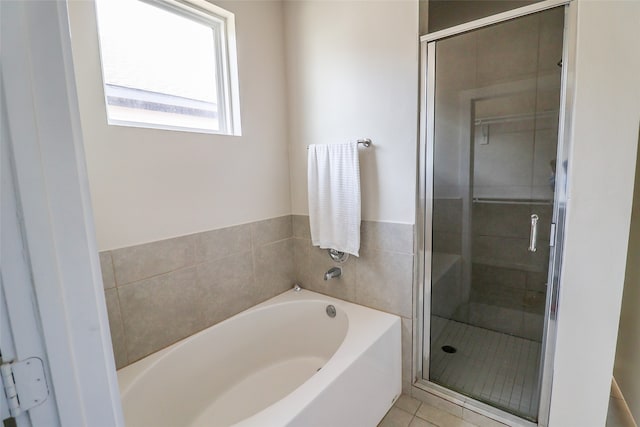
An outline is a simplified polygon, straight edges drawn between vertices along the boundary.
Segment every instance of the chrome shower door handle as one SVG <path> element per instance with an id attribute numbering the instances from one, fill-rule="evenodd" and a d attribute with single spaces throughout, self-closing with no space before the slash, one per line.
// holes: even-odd
<path id="1" fill-rule="evenodd" d="M 539 217 L 537 214 L 533 214 L 532 213 L 531 218 L 530 241 L 528 250 L 531 252 L 536 252 L 537 250 L 537 230 Z"/>

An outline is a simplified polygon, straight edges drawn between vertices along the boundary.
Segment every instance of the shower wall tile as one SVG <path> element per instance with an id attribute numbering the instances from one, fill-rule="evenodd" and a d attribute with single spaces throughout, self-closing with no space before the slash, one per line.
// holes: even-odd
<path id="1" fill-rule="evenodd" d="M 536 94 L 532 89 L 531 91 L 520 92 L 501 97 L 496 97 L 484 99 L 476 102 L 476 110 L 475 112 L 476 118 L 485 118 L 515 114 L 528 114 L 536 112 Z M 514 122 L 507 122 L 491 124 L 491 134 L 495 133 L 494 130 L 500 132 L 505 129 L 501 126 L 509 127 L 516 126 L 518 130 L 534 130 L 533 122 L 527 125 L 525 121 L 518 121 Z"/>
<path id="2" fill-rule="evenodd" d="M 473 308 L 469 312 L 469 323 L 475 326 L 509 334 L 520 335 L 523 328 L 523 311 L 485 304 L 473 303 Z"/>
<path id="3" fill-rule="evenodd" d="M 517 269 L 522 269 L 526 271 L 536 271 L 541 272 L 547 270 L 549 251 L 548 245 L 539 244 L 537 252 L 530 252 L 527 250 L 529 243 L 529 238 L 520 238 L 485 236 L 474 236 L 472 247 L 474 263 L 491 265 Z"/>
<path id="4" fill-rule="evenodd" d="M 453 265 L 436 281 L 432 282 L 431 297 L 431 314 L 437 316 L 448 319 L 457 318 L 456 313 L 460 307 L 465 306 L 465 299 L 462 287 L 461 278 L 461 263 L 458 261 Z"/>
<path id="5" fill-rule="evenodd" d="M 112 256 L 110 251 L 107 251 L 99 253 L 99 258 L 102 276 L 104 289 L 112 288 L 116 286 L 115 281 L 114 273 Z"/>
<path id="6" fill-rule="evenodd" d="M 462 252 L 462 236 L 460 233 L 456 233 L 442 232 L 434 231 L 432 237 L 433 241 L 432 244 L 434 252 L 446 253 L 451 254 L 456 254 L 460 255 Z"/>
<path id="7" fill-rule="evenodd" d="M 501 286 L 487 286 L 483 288 L 476 287 L 474 283 L 471 294 L 471 301 L 489 305 L 517 310 L 524 310 L 526 303 L 527 290 Z"/>
<path id="8" fill-rule="evenodd" d="M 233 254 L 250 251 L 251 249 L 251 224 L 246 224 L 195 234 L 195 262 L 198 263 L 213 259 L 220 259 Z"/>
<path id="9" fill-rule="evenodd" d="M 546 292 L 532 291 L 527 290 L 524 296 L 523 301 L 523 308 L 526 312 L 539 314 L 543 315 L 545 311 L 546 297 Z"/>
<path id="10" fill-rule="evenodd" d="M 531 16 L 511 21 L 477 32 L 477 58 L 481 58 L 477 65 L 477 83 L 481 86 L 504 81 L 511 81 L 519 77 L 525 77 L 536 73 L 538 64 L 538 29 L 539 19 L 536 14 Z"/>
<path id="11" fill-rule="evenodd" d="M 269 219 L 252 223 L 251 226 L 253 246 L 258 246 L 293 237 L 293 232 L 292 219 L 290 215 Z"/>
<path id="12" fill-rule="evenodd" d="M 547 288 L 547 282 L 548 276 L 547 272 L 527 272 L 526 287 L 527 290 L 542 292 L 546 292 Z"/>
<path id="13" fill-rule="evenodd" d="M 562 58 L 564 19 L 564 8 L 555 8 L 540 15 L 538 66 L 538 70 L 560 70 L 556 63 Z"/>
<path id="14" fill-rule="evenodd" d="M 460 234 L 462 231 L 462 200 L 458 198 L 449 199 L 437 198 L 433 200 L 433 231 L 455 233 Z"/>
<path id="15" fill-rule="evenodd" d="M 472 282 L 474 287 L 483 288 L 492 286 L 516 288 L 524 290 L 527 286 L 527 272 L 519 269 L 512 269 L 474 263 L 472 266 Z"/>
<path id="16" fill-rule="evenodd" d="M 105 297 L 109 322 L 109 324 L 116 368 L 118 369 L 127 365 L 128 361 L 124 331 L 119 301 L 117 291 L 115 288 L 110 288 L 105 291 Z"/>
<path id="17" fill-rule="evenodd" d="M 116 282 L 118 286 L 165 273 L 193 264 L 194 260 L 194 236 L 186 236 L 163 240 L 145 244 L 113 250 L 112 253 Z"/>
<path id="18" fill-rule="evenodd" d="M 525 338 L 535 341 L 540 342 L 542 341 L 544 326 L 544 314 L 524 313 L 523 316 L 523 324 L 521 333 L 519 335 Z"/>
<path id="19" fill-rule="evenodd" d="M 494 203 L 473 203 L 473 235 L 493 236 L 529 238 L 531 209 L 529 205 L 502 204 Z"/>

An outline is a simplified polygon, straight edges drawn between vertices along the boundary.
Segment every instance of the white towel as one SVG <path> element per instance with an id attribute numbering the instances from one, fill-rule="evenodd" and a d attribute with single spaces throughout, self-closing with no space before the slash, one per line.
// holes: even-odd
<path id="1" fill-rule="evenodd" d="M 324 249 L 334 249 L 354 255 L 359 257 L 360 238 L 361 204 L 359 162 L 357 142 L 344 144 L 320 144 L 310 145 L 308 149 L 308 194 L 310 225 L 312 244 Z"/>

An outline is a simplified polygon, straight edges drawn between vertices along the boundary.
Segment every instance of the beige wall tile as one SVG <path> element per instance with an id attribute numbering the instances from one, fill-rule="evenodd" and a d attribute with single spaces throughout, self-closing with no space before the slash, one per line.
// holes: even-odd
<path id="1" fill-rule="evenodd" d="M 102 276 L 104 289 L 112 288 L 116 286 L 114 274 L 113 262 L 111 254 L 109 251 L 99 252 L 99 257 Z"/>
<path id="2" fill-rule="evenodd" d="M 373 250 L 380 251 L 387 251 L 411 254 L 413 253 L 413 225 L 408 224 L 390 223 L 370 221 L 362 221 L 361 226 L 361 251 L 369 251 Z"/>
<path id="3" fill-rule="evenodd" d="M 560 70 L 557 64 L 562 57 L 564 21 L 564 7 L 558 7 L 540 14 L 538 68 L 540 70 Z"/>
<path id="4" fill-rule="evenodd" d="M 212 325 L 228 318 L 254 305 L 263 300 L 262 283 L 256 283 L 254 272 L 254 261 L 251 252 L 244 252 L 229 257 L 200 264 L 196 268 L 196 274 L 198 286 L 205 304 L 202 313 L 206 326 Z"/>
<path id="5" fill-rule="evenodd" d="M 528 313 L 524 312 L 523 315 L 523 321 L 522 330 L 520 336 L 534 341 L 541 342 L 543 334 L 544 326 L 544 318 L 542 314 L 538 314 Z"/>
<path id="6" fill-rule="evenodd" d="M 293 238 L 288 239 L 255 248 L 253 253 L 255 265 L 256 297 L 261 301 L 266 300 L 287 290 L 292 288 L 295 280 L 293 244 Z M 229 292 L 234 292 L 230 288 Z"/>
<path id="7" fill-rule="evenodd" d="M 473 231 L 474 235 L 529 238 L 530 230 L 530 222 L 531 208 L 529 205 L 488 203 L 473 203 L 472 215 Z"/>
<path id="8" fill-rule="evenodd" d="M 442 232 L 434 231 L 433 234 L 433 248 L 435 252 L 438 252 L 452 254 L 461 254 L 462 248 L 462 239 L 461 234 L 457 233 Z"/>
<path id="9" fill-rule="evenodd" d="M 109 289 L 105 290 L 105 297 L 109 321 L 109 325 L 116 367 L 117 370 L 127 365 L 128 361 L 125 338 L 117 290 L 114 287 Z"/>
<path id="10" fill-rule="evenodd" d="M 196 263 L 223 258 L 232 254 L 251 251 L 251 224 L 245 224 L 196 234 L 194 235 L 195 245 L 195 259 Z"/>
<path id="11" fill-rule="evenodd" d="M 438 232 L 461 233 L 462 229 L 462 200 L 458 198 L 453 199 L 434 199 L 433 204 L 433 229 Z"/>
<path id="12" fill-rule="evenodd" d="M 402 324 L 401 337 L 402 335 L 402 381 L 403 393 L 410 392 L 412 381 L 412 352 L 413 346 L 412 342 L 413 336 L 412 326 L 413 324 L 411 319 L 403 317 L 401 320 Z"/>
<path id="13" fill-rule="evenodd" d="M 520 310 L 479 303 L 473 303 L 472 308 L 469 312 L 469 323 L 478 327 L 520 336 L 523 326 L 523 312 Z"/>
<path id="14" fill-rule="evenodd" d="M 204 313 L 208 307 L 206 296 L 196 279 L 196 269 L 191 267 L 185 269 L 162 275 L 124 286 L 118 288 L 128 354 L 130 363 L 161 349 L 204 328 L 208 322 Z"/>
<path id="15" fill-rule="evenodd" d="M 297 238 L 306 239 L 311 240 L 310 230 L 309 217 L 306 215 L 292 215 L 293 232 L 293 236 Z"/>
<path id="16" fill-rule="evenodd" d="M 532 177 L 534 134 L 533 130 L 513 133 L 503 134 L 490 134 L 490 143 L 483 145 L 476 140 L 474 151 L 474 166 L 473 171 L 474 197 L 501 198 L 529 197 Z"/>
<path id="17" fill-rule="evenodd" d="M 297 235 L 305 236 L 308 229 L 308 217 L 299 215 L 279 218 L 116 250 L 113 258 L 120 295 L 119 301 L 116 293 L 110 294 L 110 317 L 115 322 L 114 331 L 122 331 L 122 337 L 114 337 L 114 345 L 126 346 L 118 352 L 119 367 L 148 355 L 288 289 L 298 280 L 305 288 L 356 303 L 357 279 L 360 274 L 362 303 L 382 310 L 410 316 L 411 309 L 413 225 L 389 224 L 364 226 L 369 231 L 367 244 L 393 247 L 410 253 L 398 253 L 371 251 L 370 256 L 359 258 L 351 256 L 347 262 L 339 264 L 332 261 L 325 250 L 313 247 L 309 239 L 291 238 L 295 229 Z M 411 320 L 404 319 L 403 343 L 404 385 L 409 390 L 411 357 Z M 342 268 L 342 277 L 323 281 L 324 273 L 334 265 Z M 109 258 L 101 254 L 103 269 L 107 271 Z"/>
<path id="18" fill-rule="evenodd" d="M 521 289 L 525 290 L 527 281 L 527 273 L 522 270 L 506 268 L 474 263 L 472 266 L 472 286 L 477 288 L 496 287 L 505 287 Z"/>
<path id="19" fill-rule="evenodd" d="M 292 219 L 291 215 L 284 216 L 251 223 L 252 239 L 253 246 L 255 247 L 281 240 L 289 238 L 293 236 Z"/>
<path id="20" fill-rule="evenodd" d="M 528 252 L 529 238 L 513 238 L 486 236 L 475 236 L 472 246 L 473 260 L 474 263 L 493 265 L 508 268 L 523 269 L 527 271 L 533 271 L 544 272 L 548 267 L 548 263 L 549 249 L 548 245 L 539 244 L 537 252 Z"/>
<path id="21" fill-rule="evenodd" d="M 311 286 L 310 269 L 310 259 L 311 243 L 309 239 L 293 238 L 292 241 L 294 268 L 294 279 L 304 288 Z"/>
<path id="22" fill-rule="evenodd" d="M 309 289 L 321 293 L 337 298 L 355 303 L 357 266 L 360 261 L 357 257 L 351 256 L 343 263 L 336 263 L 330 258 L 326 249 L 321 249 L 317 247 L 311 247 L 309 254 Z M 324 281 L 324 275 L 331 267 L 337 267 L 341 268 L 342 272 L 340 277 Z"/>
<path id="23" fill-rule="evenodd" d="M 532 15 L 478 31 L 477 74 L 478 84 L 483 85 L 505 81 L 509 81 L 535 74 L 537 70 L 538 50 L 538 27 L 539 19 L 537 15 Z"/>
<path id="24" fill-rule="evenodd" d="M 356 302 L 360 304 L 396 314 L 405 317 L 411 317 L 412 309 L 413 255 L 389 252 L 369 251 L 361 254 L 356 266 Z"/>
<path id="25" fill-rule="evenodd" d="M 118 249 L 111 251 L 113 260 L 116 282 L 118 286 L 176 270 L 194 264 L 194 236 L 184 236 L 130 247 Z"/>

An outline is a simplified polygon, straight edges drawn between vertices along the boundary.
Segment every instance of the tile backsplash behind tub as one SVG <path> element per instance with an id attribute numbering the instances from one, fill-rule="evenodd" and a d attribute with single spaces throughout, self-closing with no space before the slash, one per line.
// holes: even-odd
<path id="1" fill-rule="evenodd" d="M 116 364 L 118 368 L 129 364 L 280 293 L 290 288 L 294 278 L 291 215 L 282 217 L 113 250 L 100 253 L 100 258 Z"/>
<path id="2" fill-rule="evenodd" d="M 303 288 L 398 315 L 402 320 L 403 387 L 407 392 L 410 387 L 412 343 L 413 225 L 362 221 L 360 258 L 352 256 L 343 264 L 333 263 L 327 252 L 311 245 L 308 216 L 293 215 L 174 238 L 100 253 L 100 257 L 116 365 L 121 368 L 165 347 L 289 289 L 294 282 L 299 282 Z M 335 265 L 342 267 L 342 276 L 325 282 L 322 275 Z"/>

